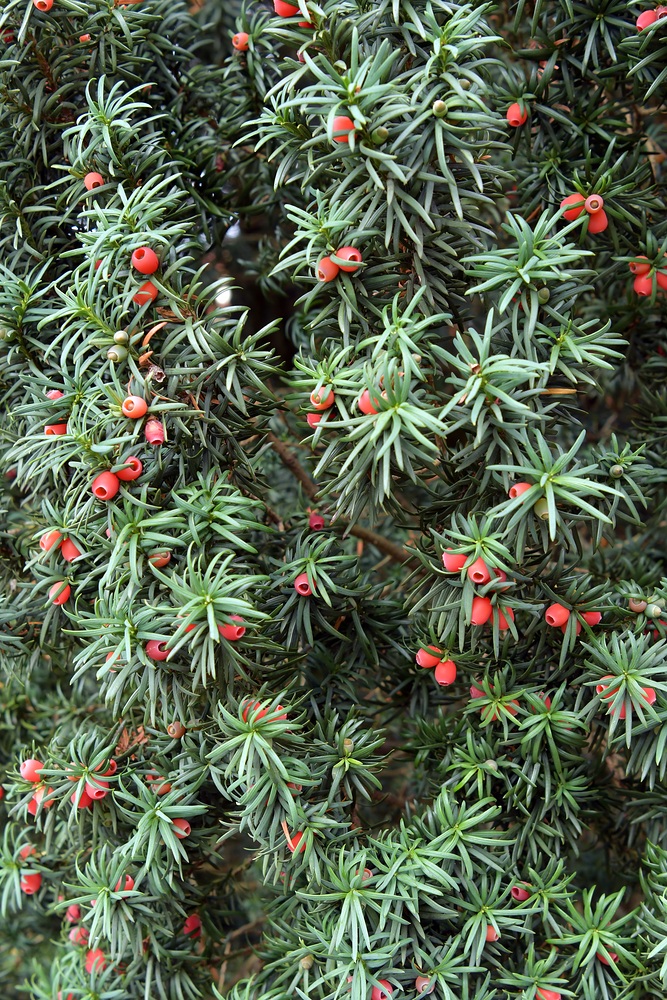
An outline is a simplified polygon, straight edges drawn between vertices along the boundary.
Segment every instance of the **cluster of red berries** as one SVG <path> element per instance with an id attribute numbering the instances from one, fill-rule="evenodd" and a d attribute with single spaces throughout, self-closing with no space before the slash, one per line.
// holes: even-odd
<path id="1" fill-rule="evenodd" d="M 554 603 L 546 609 L 544 617 L 548 625 L 552 627 L 558 627 L 565 634 L 571 613 L 570 609 L 558 603 Z M 590 627 L 594 627 L 600 623 L 602 616 L 599 611 L 589 611 L 581 613 L 581 616 Z M 575 627 L 577 636 L 581 633 L 581 624 L 578 620 Z"/>
<path id="2" fill-rule="evenodd" d="M 317 269 L 317 276 L 319 281 L 326 283 L 333 281 L 341 271 L 350 273 L 356 271 L 362 262 L 362 255 L 357 248 L 350 246 L 345 246 L 335 251 L 332 256 L 325 256 L 320 259 Z"/>
<path id="3" fill-rule="evenodd" d="M 599 194 L 592 194 L 587 197 L 579 193 L 574 193 L 569 195 L 561 201 L 560 207 L 566 209 L 563 213 L 564 218 L 569 221 L 577 220 L 584 211 L 589 214 L 588 227 L 588 232 L 592 234 L 600 233 L 606 230 L 608 226 L 608 218 L 604 210 L 604 200 Z"/>
<path id="4" fill-rule="evenodd" d="M 124 467 L 115 473 L 108 470 L 99 474 L 90 485 L 95 498 L 105 501 L 113 499 L 119 491 L 121 482 L 135 481 L 143 472 L 142 462 L 135 456 L 129 456 L 123 461 Z M 122 412 L 125 417 L 135 420 L 143 418 L 148 410 L 148 403 L 142 397 L 135 395 L 129 395 L 122 403 Z M 145 430 L 145 435 L 149 443 L 160 443 L 164 438 L 164 430 L 160 421 L 148 420 Z M 148 435 L 148 424 L 158 425 L 151 428 L 151 439 Z M 162 438 L 158 432 L 162 431 Z"/>
<path id="5" fill-rule="evenodd" d="M 659 269 L 654 268 L 646 256 L 639 256 L 629 263 L 629 268 L 634 277 L 633 287 L 635 292 L 641 296 L 650 296 L 654 292 L 656 285 L 662 290 L 667 291 L 667 262 Z"/>
<path id="6" fill-rule="evenodd" d="M 653 24 L 660 19 L 667 16 L 667 5 L 660 5 L 653 9 L 645 11 L 639 15 L 636 22 L 637 30 L 641 31 Z"/>
<path id="7" fill-rule="evenodd" d="M 241 639 L 246 631 L 240 616 L 231 614 L 229 623 L 217 626 L 219 634 L 228 641 L 235 642 Z M 168 645 L 169 639 L 160 639 L 150 640 L 146 643 L 145 650 L 147 656 L 154 661 L 162 661 L 168 658 L 170 651 Z M 153 565 L 161 566 L 169 562 L 170 553 L 165 552 L 155 554 L 149 558 Z M 190 633 L 199 627 L 196 622 L 186 626 L 185 633 Z M 112 651 L 107 658 L 114 656 Z"/>
<path id="8" fill-rule="evenodd" d="M 310 396 L 310 401 L 315 411 L 307 414 L 306 418 L 309 425 L 313 429 L 318 426 L 325 412 L 333 407 L 335 399 L 332 387 L 325 386 L 319 390 L 314 390 Z M 365 415 L 375 415 L 379 412 L 380 398 L 387 398 L 386 392 L 378 390 L 372 392 L 365 388 L 360 395 L 357 402 L 358 409 Z"/>
<path id="9" fill-rule="evenodd" d="M 501 631 L 509 630 L 509 620 L 514 621 L 514 612 L 511 607 L 495 608 L 489 598 L 475 595 L 472 602 L 471 624 L 478 626 L 485 625 L 491 618 L 494 623 L 497 619 L 498 626 Z M 477 585 L 484 585 L 492 581 L 491 572 L 482 558 L 480 557 L 467 567 L 467 575 L 472 582 Z M 449 549 L 442 553 L 442 560 L 445 571 L 451 573 L 460 572 L 464 567 L 468 559 L 468 555 L 456 553 Z M 494 568 L 493 572 L 495 577 L 501 582 L 505 582 L 508 578 L 504 571 Z"/>
<path id="10" fill-rule="evenodd" d="M 605 675 L 596 687 L 596 693 L 600 696 L 601 700 L 608 702 L 613 700 L 618 692 L 622 677 L 611 675 Z M 654 705 L 657 696 L 654 689 L 648 686 L 642 688 L 642 693 L 641 700 L 647 705 Z M 625 702 L 620 707 L 619 718 L 623 721 L 626 717 L 626 707 Z M 609 713 L 613 709 L 609 706 Z"/>
<path id="11" fill-rule="evenodd" d="M 434 669 L 434 676 L 437 683 L 442 686 L 449 686 L 456 680 L 457 670 L 455 662 L 450 659 L 443 659 L 441 650 L 437 647 L 431 645 L 425 648 L 420 648 L 415 657 L 417 665 L 425 669 Z"/>

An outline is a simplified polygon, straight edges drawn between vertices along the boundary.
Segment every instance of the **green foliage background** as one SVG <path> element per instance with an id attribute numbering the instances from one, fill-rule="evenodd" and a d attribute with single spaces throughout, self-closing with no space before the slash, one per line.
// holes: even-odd
<path id="1" fill-rule="evenodd" d="M 419 995 L 421 975 L 440 1000 L 631 1000 L 667 993 L 667 789 L 666 362 L 665 294 L 656 277 L 665 262 L 664 168 L 667 49 L 662 21 L 638 33 L 640 5 L 611 0 L 463 4 L 432 0 L 323 0 L 286 19 L 261 0 L 189 7 L 181 0 L 57 0 L 45 13 L 23 0 L 2 0 L 0 55 L 0 611 L 1 725 L 0 982 L 7 997 L 190 1000 L 360 999 Z M 609 228 L 592 235 L 587 214 L 567 223 L 559 202 L 572 191 L 603 196 Z M 106 504 L 91 494 L 92 479 L 139 456 L 144 471 Z M 159 255 L 155 301 L 139 305 L 131 252 L 147 245 Z M 362 250 L 363 266 L 324 285 L 315 277 L 319 259 L 349 244 Z M 127 393 L 143 396 L 166 438 L 156 446 L 120 409 Z M 414 659 L 429 644 L 457 664 L 456 682 L 444 687 Z M 43 762 L 44 796 L 34 818 L 27 813 L 35 788 L 18 771 L 28 756 Z M 107 796 L 83 809 L 76 798 L 115 759 Z M 314 429 L 307 422 L 311 394 L 329 387 L 336 401 Z M 647 256 L 654 291 L 639 298 L 627 263 Z M 71 562 L 39 541 L 56 529 L 82 553 Z M 334 117 L 351 115 L 356 130 L 347 144 L 332 140 Z M 554 602 L 571 611 L 565 630 L 548 627 L 543 613 Z M 488 625 L 471 624 L 474 597 L 492 601 Z M 515 100 L 529 113 L 526 125 L 510 129 L 504 114 Z M 441 556 L 449 548 L 468 557 L 462 572 L 447 573 Z M 237 643 L 218 632 L 235 614 L 247 629 Z M 466 571 L 479 557 L 494 574 L 480 586 Z M 27 873 L 42 873 L 40 892 L 28 898 L 19 885 Z M 48 594 L 63 581 L 72 593 L 61 607 Z M 376 414 L 358 409 L 363 390 L 377 397 Z M 315 593 L 301 598 L 293 585 L 303 572 Z M 233 50 L 233 32 L 249 33 L 247 52 Z M 201 937 L 183 932 L 194 913 L 203 921 Z M 158 662 L 146 650 L 157 639 L 170 653 Z M 188 819 L 193 832 L 179 840 L 173 819 Z M 83 178 L 99 171 L 105 184 L 88 192 Z M 44 426 L 67 422 L 67 434 L 45 435 Z M 507 492 L 516 481 L 531 487 L 515 500 Z"/>

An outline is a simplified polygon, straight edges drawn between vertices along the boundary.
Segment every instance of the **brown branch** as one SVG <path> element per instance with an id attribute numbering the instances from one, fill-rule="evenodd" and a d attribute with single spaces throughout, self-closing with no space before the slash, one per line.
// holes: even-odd
<path id="1" fill-rule="evenodd" d="M 370 544 L 393 560 L 414 568 L 420 565 L 417 559 L 411 555 L 408 550 L 371 530 L 358 525 L 347 526 L 346 532 Z M 303 468 L 294 454 L 275 434 L 269 432 L 268 439 L 271 445 L 287 468 L 301 484 L 309 499 L 316 500 L 318 493 L 318 487 Z"/>
<path id="2" fill-rule="evenodd" d="M 279 438 L 271 432 L 268 432 L 268 439 L 274 449 L 279 456 L 282 462 L 301 484 L 309 498 L 314 500 L 317 496 L 318 492 L 318 488 L 300 464 L 296 457 Z"/>

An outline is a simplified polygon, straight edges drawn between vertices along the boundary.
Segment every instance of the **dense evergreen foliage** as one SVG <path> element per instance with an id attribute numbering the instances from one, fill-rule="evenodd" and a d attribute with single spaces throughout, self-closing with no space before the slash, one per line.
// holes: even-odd
<path id="1" fill-rule="evenodd" d="M 440 1000 L 642 1000 L 667 995 L 667 222 L 665 211 L 667 9 L 610 0 L 493 3 L 410 0 L 248 0 L 189 8 L 183 0 L 3 0 L 0 4 L 0 784 L 0 989 L 33 1000 L 380 1000 L 431 993 Z"/>

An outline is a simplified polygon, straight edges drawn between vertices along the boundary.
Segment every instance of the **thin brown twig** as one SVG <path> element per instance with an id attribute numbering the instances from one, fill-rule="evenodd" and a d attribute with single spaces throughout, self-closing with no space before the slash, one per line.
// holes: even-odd
<path id="1" fill-rule="evenodd" d="M 369 529 L 358 525 L 347 526 L 346 532 L 372 545 L 385 555 L 398 562 L 414 568 L 419 565 L 418 560 L 413 557 L 407 549 Z M 285 466 L 301 484 L 306 494 L 310 499 L 315 500 L 318 494 L 318 488 L 291 450 L 274 434 L 269 431 L 268 438 L 271 445 L 278 455 Z"/>

